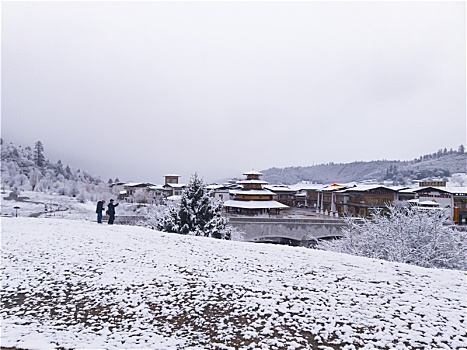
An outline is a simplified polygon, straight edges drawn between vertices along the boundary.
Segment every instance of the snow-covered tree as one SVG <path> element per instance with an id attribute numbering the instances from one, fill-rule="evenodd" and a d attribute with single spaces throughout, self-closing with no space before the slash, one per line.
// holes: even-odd
<path id="1" fill-rule="evenodd" d="M 34 161 L 37 166 L 41 167 L 43 166 L 45 162 L 45 158 L 43 152 L 44 152 L 44 148 L 42 143 L 41 141 L 37 141 L 35 144 L 34 151 Z"/>
<path id="2" fill-rule="evenodd" d="M 166 210 L 156 216 L 155 223 L 153 220 L 152 225 L 157 229 L 162 231 L 199 236 L 211 237 L 221 239 L 231 239 L 231 234 L 232 230 L 227 224 L 228 220 L 221 215 L 222 204 L 214 200 L 208 193 L 202 180 L 196 173 L 192 175 L 189 183 L 182 193 L 180 203 L 172 203 L 168 205 Z"/>
<path id="3" fill-rule="evenodd" d="M 69 180 L 72 179 L 73 175 L 72 176 L 72 172 L 69 166 L 67 165 L 65 169 L 65 178 Z"/>
<path id="4" fill-rule="evenodd" d="M 65 170 L 63 169 L 63 165 L 60 159 L 59 159 L 56 164 L 55 169 L 55 175 L 63 175 L 64 177 L 65 173 Z"/>
<path id="5" fill-rule="evenodd" d="M 40 172 L 38 171 L 34 168 L 32 168 L 30 172 L 29 179 L 30 184 L 32 189 L 32 191 L 34 191 L 40 179 Z"/>
<path id="6" fill-rule="evenodd" d="M 134 199 L 136 203 L 144 204 L 148 203 L 149 199 L 149 197 L 148 192 L 144 189 L 138 189 L 136 192 L 135 190 Z"/>
<path id="7" fill-rule="evenodd" d="M 460 231 L 455 227 L 446 224 L 449 220 L 449 213 L 445 210 L 424 210 L 419 207 L 411 207 L 397 203 L 388 207 L 388 213 L 383 215 L 381 211 L 375 211 L 369 219 L 362 217 L 360 223 L 349 217 L 345 218 L 347 226 L 343 230 L 343 238 L 329 242 L 322 242 L 318 245 L 323 249 L 360 256 L 433 268 L 458 269 L 462 270 L 467 269 L 467 233 Z"/>

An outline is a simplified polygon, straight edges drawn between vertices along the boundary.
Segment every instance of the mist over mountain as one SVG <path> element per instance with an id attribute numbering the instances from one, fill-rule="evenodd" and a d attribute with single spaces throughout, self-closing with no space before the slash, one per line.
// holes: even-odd
<path id="1" fill-rule="evenodd" d="M 447 178 L 454 174 L 467 172 L 467 155 L 464 151 L 464 146 L 460 145 L 458 150 L 439 150 L 431 154 L 424 155 L 411 161 L 388 160 L 362 161 L 358 161 L 350 163 L 331 163 L 308 166 L 301 166 L 281 168 L 273 167 L 262 171 L 264 180 L 274 184 L 295 184 L 304 181 L 315 183 L 322 183 L 364 181 L 381 183 L 382 182 L 391 182 L 395 185 L 411 184 L 413 180 L 418 180 L 428 178 Z"/>

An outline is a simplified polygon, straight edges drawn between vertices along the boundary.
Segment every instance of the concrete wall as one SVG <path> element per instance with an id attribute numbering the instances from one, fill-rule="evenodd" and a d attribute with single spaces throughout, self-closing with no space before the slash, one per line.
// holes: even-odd
<path id="1" fill-rule="evenodd" d="M 302 219 L 278 219 L 256 218 L 229 218 L 229 224 L 237 228 L 245 233 L 245 240 L 252 241 L 266 237 L 281 237 L 299 240 L 308 240 L 313 237 L 317 238 L 338 237 L 342 236 L 341 229 L 345 224 L 342 220 Z"/>

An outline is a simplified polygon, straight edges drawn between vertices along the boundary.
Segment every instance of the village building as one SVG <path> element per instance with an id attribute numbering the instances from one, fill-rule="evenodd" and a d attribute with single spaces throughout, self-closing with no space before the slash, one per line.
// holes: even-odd
<path id="1" fill-rule="evenodd" d="M 411 202 L 416 205 L 425 207 L 431 203 L 431 206 L 443 209 L 448 209 L 450 216 L 454 223 L 464 225 L 467 223 L 467 189 L 463 187 L 435 186 L 424 186 L 419 188 L 413 189 L 417 196 L 416 200 Z M 426 183 L 420 182 L 421 185 Z"/>
<path id="2" fill-rule="evenodd" d="M 149 200 L 151 204 L 163 204 L 165 200 L 168 196 L 169 191 L 161 185 L 154 185 L 148 187 L 149 195 Z"/>
<path id="3" fill-rule="evenodd" d="M 335 192 L 356 186 L 355 184 L 348 184 L 342 185 L 335 183 L 328 185 L 324 186 L 317 191 L 317 210 L 323 213 L 327 212 L 328 213 L 337 213 L 336 204 L 336 196 Z"/>
<path id="4" fill-rule="evenodd" d="M 214 184 L 208 185 L 207 184 L 206 189 L 211 197 L 219 201 L 224 202 L 230 199 L 230 190 L 235 189 L 240 189 L 243 187 L 235 183 L 225 183 L 223 184 Z"/>
<path id="5" fill-rule="evenodd" d="M 467 187 L 450 187 L 449 189 L 451 194 L 453 195 L 453 203 L 452 218 L 455 223 L 461 225 L 467 225 Z"/>
<path id="6" fill-rule="evenodd" d="M 296 198 L 297 190 L 290 187 L 286 185 L 264 185 L 263 188 L 272 192 L 275 194 L 275 199 L 279 202 L 290 207 L 292 207 L 296 205 Z"/>
<path id="7" fill-rule="evenodd" d="M 183 184 L 179 183 L 179 178 L 181 177 L 180 175 L 172 174 L 168 174 L 164 175 L 164 183 L 163 187 L 167 192 L 167 198 L 174 196 L 178 197 L 181 196 L 183 190 L 186 186 L 186 184 Z"/>
<path id="8" fill-rule="evenodd" d="M 341 190 L 335 191 L 333 194 L 333 200 L 335 200 L 335 211 L 341 215 L 358 216 L 365 217 L 370 215 L 373 210 L 387 210 L 387 205 L 393 203 L 397 197 L 397 190 L 383 185 L 357 185 Z"/>
<path id="9" fill-rule="evenodd" d="M 317 209 L 319 206 L 318 191 L 326 185 L 320 184 L 299 183 L 290 187 L 297 190 L 295 197 L 295 206 L 302 206 Z"/>
<path id="10" fill-rule="evenodd" d="M 251 215 L 265 214 L 269 214 L 273 213 L 277 214 L 282 210 L 290 207 L 275 200 L 275 193 L 262 187 L 268 184 L 268 182 L 260 180 L 262 173 L 254 171 L 245 172 L 246 179 L 244 180 L 237 181 L 237 184 L 241 185 L 243 189 L 238 189 L 230 190 L 230 199 L 223 204 L 227 213 L 235 213 Z"/>
<path id="11" fill-rule="evenodd" d="M 110 192 L 117 196 L 121 193 L 120 192 L 124 191 L 124 182 L 116 182 L 109 184 L 109 186 Z"/>
<path id="12" fill-rule="evenodd" d="M 148 197 L 148 187 L 154 185 L 150 183 L 127 183 L 123 184 L 123 188 L 124 189 L 119 192 L 118 197 L 119 200 L 123 200 L 130 203 L 139 202 L 146 202 L 146 198 Z M 134 198 L 138 190 L 139 191 L 143 200 Z"/>
<path id="13" fill-rule="evenodd" d="M 395 201 L 399 201 L 408 202 L 415 199 L 416 195 L 413 191 L 413 187 L 403 186 L 386 186 L 396 191 L 395 196 Z"/>

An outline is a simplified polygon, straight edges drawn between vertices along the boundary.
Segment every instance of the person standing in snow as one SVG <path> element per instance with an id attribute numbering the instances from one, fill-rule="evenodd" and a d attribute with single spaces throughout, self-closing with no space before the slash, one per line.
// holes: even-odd
<path id="1" fill-rule="evenodd" d="M 114 199 L 110 199 L 110 203 L 108 205 L 107 214 L 109 215 L 108 224 L 111 225 L 114 223 L 115 215 L 115 207 L 119 206 L 118 205 L 118 202 L 117 204 L 113 204 Z"/>
<path id="2" fill-rule="evenodd" d="M 101 213 L 105 210 L 104 209 L 105 200 L 101 200 L 97 202 L 96 212 L 97 214 L 97 223 L 101 224 L 102 222 L 102 218 L 103 214 Z"/>

